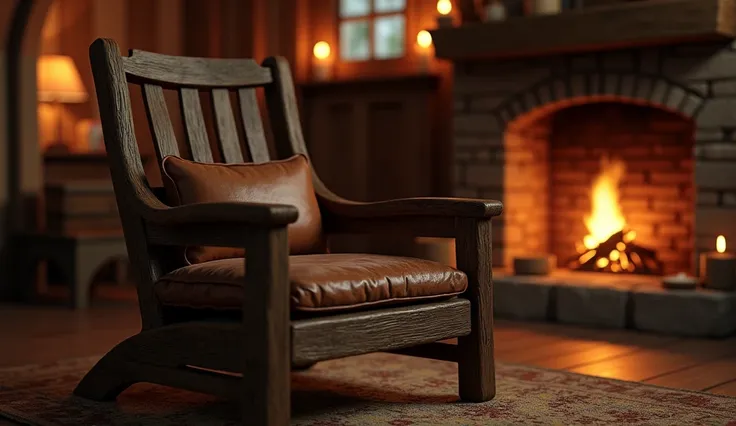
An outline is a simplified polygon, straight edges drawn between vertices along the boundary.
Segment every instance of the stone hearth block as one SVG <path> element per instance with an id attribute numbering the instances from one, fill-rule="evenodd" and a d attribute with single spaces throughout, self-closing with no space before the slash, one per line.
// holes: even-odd
<path id="1" fill-rule="evenodd" d="M 679 291 L 667 290 L 654 286 L 647 286 L 636 289 L 633 293 L 633 316 L 634 326 L 640 330 L 687 336 L 710 337 L 724 337 L 736 332 L 736 292 L 722 292 L 699 289 L 695 291 Z"/>
<path id="2" fill-rule="evenodd" d="M 494 276 L 494 315 L 503 318 L 529 320 L 548 320 L 549 316 L 553 291 L 555 285 L 554 281 L 540 277 L 506 276 Z"/>
<path id="3" fill-rule="evenodd" d="M 577 282 L 561 286 L 557 288 L 555 316 L 558 322 L 571 324 L 613 328 L 624 328 L 626 324 L 626 318 L 628 295 L 628 287 L 611 287 L 599 284 Z"/>

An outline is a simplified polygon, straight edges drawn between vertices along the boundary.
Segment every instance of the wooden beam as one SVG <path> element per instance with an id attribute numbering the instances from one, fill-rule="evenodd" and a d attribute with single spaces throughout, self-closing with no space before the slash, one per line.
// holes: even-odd
<path id="1" fill-rule="evenodd" d="M 695 41 L 720 40 L 736 37 L 736 0 L 662 0 L 658 1 L 631 2 L 592 9 L 575 10 L 553 15 L 511 18 L 501 22 L 469 24 L 458 27 L 431 30 L 437 58 L 457 60 L 475 58 L 494 58 L 526 56 L 609 49 L 670 44 Z"/>

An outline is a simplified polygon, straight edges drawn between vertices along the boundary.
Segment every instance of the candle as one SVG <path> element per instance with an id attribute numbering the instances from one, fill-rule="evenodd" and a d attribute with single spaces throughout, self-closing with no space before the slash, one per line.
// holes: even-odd
<path id="1" fill-rule="evenodd" d="M 313 76 L 315 80 L 321 81 L 328 80 L 331 76 L 331 66 L 330 59 L 331 49 L 329 44 L 324 41 L 318 41 L 313 48 Z"/>
<path id="2" fill-rule="evenodd" d="M 541 255 L 523 256 L 513 258 L 513 267 L 515 275 L 548 275 L 555 266 L 556 264 L 556 256 L 549 254 L 545 254 Z"/>
<path id="3" fill-rule="evenodd" d="M 726 252 L 726 239 L 723 235 L 717 237 L 716 244 L 716 252 L 710 252 L 701 254 L 700 261 L 700 266 L 701 274 L 704 278 L 704 283 L 705 287 L 717 290 L 732 291 L 736 289 L 736 255 Z"/>
<path id="4" fill-rule="evenodd" d="M 535 0 L 534 7 L 534 14 L 556 14 L 561 12 L 562 8 L 562 0 Z"/>
<path id="5" fill-rule="evenodd" d="M 437 11 L 440 15 L 437 19 L 438 27 L 452 27 L 452 17 L 448 15 L 452 12 L 452 4 L 450 0 L 438 0 L 436 5 Z"/>
<path id="6" fill-rule="evenodd" d="M 419 63 L 420 71 L 424 73 L 428 73 L 430 66 L 430 48 L 432 44 L 432 38 L 430 33 L 425 30 L 421 30 L 417 35 L 417 45 L 418 49 Z"/>

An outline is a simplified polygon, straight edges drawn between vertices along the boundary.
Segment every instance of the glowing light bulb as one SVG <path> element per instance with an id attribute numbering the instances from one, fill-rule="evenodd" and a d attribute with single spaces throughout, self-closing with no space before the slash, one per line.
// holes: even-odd
<path id="1" fill-rule="evenodd" d="M 437 10 L 439 14 L 444 15 L 448 15 L 452 10 L 452 4 L 450 0 L 438 0 L 437 3 Z"/>
<path id="2" fill-rule="evenodd" d="M 331 52 L 330 46 L 327 42 L 323 41 L 319 41 L 314 45 L 313 50 L 313 54 L 315 58 L 322 60 L 326 59 L 330 56 Z"/>
<path id="3" fill-rule="evenodd" d="M 716 249 L 718 253 L 724 253 L 726 250 L 726 240 L 724 236 L 723 235 L 719 235 L 716 240 Z"/>
<path id="4" fill-rule="evenodd" d="M 431 35 L 428 31 L 424 30 L 421 30 L 417 35 L 417 43 L 420 47 L 425 49 L 430 47 L 432 43 L 432 39 Z"/>

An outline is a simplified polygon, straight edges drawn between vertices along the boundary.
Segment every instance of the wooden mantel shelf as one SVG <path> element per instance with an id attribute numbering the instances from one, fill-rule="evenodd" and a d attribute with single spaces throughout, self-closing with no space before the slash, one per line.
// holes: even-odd
<path id="1" fill-rule="evenodd" d="M 645 0 L 586 10 L 569 11 L 555 15 L 510 18 L 502 22 L 468 24 L 457 27 L 439 28 L 431 31 L 437 57 L 452 60 L 464 60 L 476 58 L 494 58 L 543 55 L 581 51 L 607 50 L 621 48 L 673 44 L 687 42 L 727 39 L 736 37 L 736 0 Z"/>

